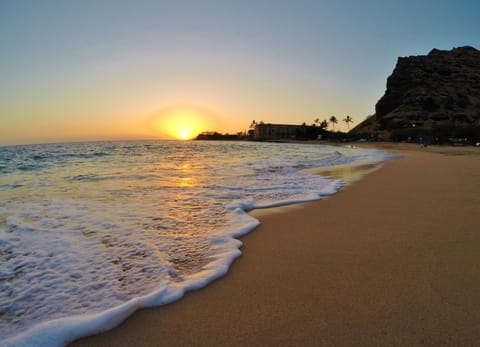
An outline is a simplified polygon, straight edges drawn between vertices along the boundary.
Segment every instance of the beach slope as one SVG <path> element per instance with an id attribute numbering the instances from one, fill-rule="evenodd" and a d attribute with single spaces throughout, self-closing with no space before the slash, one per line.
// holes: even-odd
<path id="1" fill-rule="evenodd" d="M 182 300 L 166 306 L 138 311 L 119 327 L 109 332 L 77 341 L 73 346 L 275 346 L 377 346 L 417 346 L 478 345 L 480 337 L 480 151 L 456 149 L 448 150 L 416 149 L 402 148 L 407 157 L 389 161 L 381 168 L 324 200 L 270 212 L 253 211 L 263 224 L 243 239 L 242 257 L 234 263 L 228 275 L 201 290 L 189 293 Z"/>

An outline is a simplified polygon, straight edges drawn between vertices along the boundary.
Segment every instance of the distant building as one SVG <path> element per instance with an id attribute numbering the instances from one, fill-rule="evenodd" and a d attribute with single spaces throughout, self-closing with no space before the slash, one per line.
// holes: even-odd
<path id="1" fill-rule="evenodd" d="M 258 140 L 281 140 L 301 138 L 307 134 L 307 130 L 311 126 L 301 125 L 273 124 L 266 124 L 260 123 L 255 125 L 254 134 L 254 138 Z"/>

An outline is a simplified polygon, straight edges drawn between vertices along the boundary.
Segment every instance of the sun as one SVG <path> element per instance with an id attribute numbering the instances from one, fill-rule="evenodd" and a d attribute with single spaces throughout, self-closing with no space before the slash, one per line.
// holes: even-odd
<path id="1" fill-rule="evenodd" d="M 178 139 L 185 140 L 191 139 L 197 135 L 199 134 L 195 132 L 195 127 L 192 127 L 190 124 L 186 123 L 178 123 L 180 124 L 174 126 L 172 130 L 172 136 Z"/>
<path id="2" fill-rule="evenodd" d="M 191 112 L 181 111 L 179 112 L 175 112 L 171 114 L 167 127 L 167 132 L 174 138 L 182 140 L 187 140 L 191 139 L 195 137 L 200 133 L 205 130 L 204 128 L 205 124 L 202 119 L 202 115 Z"/>
<path id="3" fill-rule="evenodd" d="M 160 113 L 160 115 L 156 118 L 155 127 L 156 132 L 173 139 L 184 140 L 189 140 L 194 138 L 203 131 L 207 131 L 212 125 L 207 113 L 198 109 L 185 107 L 175 107 L 166 109 Z"/>

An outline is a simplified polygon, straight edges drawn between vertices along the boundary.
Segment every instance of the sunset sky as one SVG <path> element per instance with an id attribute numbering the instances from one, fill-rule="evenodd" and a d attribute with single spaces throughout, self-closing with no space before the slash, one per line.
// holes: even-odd
<path id="1" fill-rule="evenodd" d="M 386 78 L 391 74 L 398 56 L 426 54 L 433 48 L 446 49 L 467 45 L 480 48 L 480 0 L 368 0 L 364 1 L 328 0 L 197 0 L 153 1 L 91 0 L 51 1 L 1 0 L 0 5 L 0 145 L 27 143 L 88 140 L 161 138 L 179 137 L 181 133 L 208 130 L 233 133 L 247 129 L 252 120 L 276 123 L 312 123 L 315 118 L 326 119 L 333 115 L 340 119 L 349 114 L 357 123 L 374 112 L 374 106 L 385 90 Z M 189 129 L 177 129 L 180 118 L 189 124 Z"/>

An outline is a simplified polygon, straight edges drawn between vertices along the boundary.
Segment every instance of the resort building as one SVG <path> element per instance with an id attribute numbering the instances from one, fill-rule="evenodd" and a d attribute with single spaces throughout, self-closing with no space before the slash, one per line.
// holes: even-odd
<path id="1" fill-rule="evenodd" d="M 254 132 L 254 138 L 258 140 L 281 140 L 303 138 L 307 135 L 308 130 L 312 126 L 302 125 L 274 124 L 266 124 L 260 123 L 255 125 Z"/>

